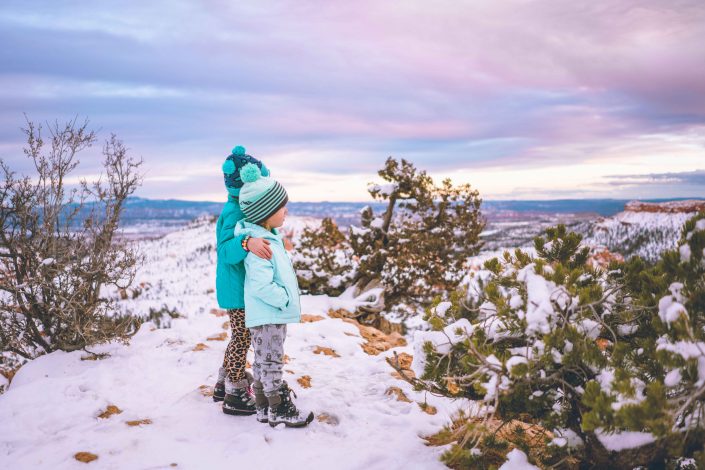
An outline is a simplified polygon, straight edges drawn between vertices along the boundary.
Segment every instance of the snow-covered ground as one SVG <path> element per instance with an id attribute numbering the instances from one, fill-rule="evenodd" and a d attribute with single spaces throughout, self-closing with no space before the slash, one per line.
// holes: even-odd
<path id="1" fill-rule="evenodd" d="M 684 224 L 691 218 L 697 214 L 697 210 L 688 210 L 688 206 L 681 208 L 684 212 L 678 212 L 671 210 L 671 203 L 655 204 L 652 211 L 638 211 L 638 205 L 630 208 L 611 217 L 599 220 L 590 226 L 584 242 L 592 246 L 603 246 L 614 252 L 618 252 L 626 257 L 639 256 L 650 261 L 656 261 L 664 251 L 674 249 L 680 237 Z"/>
<path id="2" fill-rule="evenodd" d="M 85 468 L 118 469 L 205 468 L 368 469 L 445 468 L 438 459 L 444 447 L 428 447 L 420 436 L 435 433 L 449 420 L 450 413 L 465 403 L 413 392 L 407 383 L 391 376 L 392 370 L 385 360 L 395 351 L 413 353 L 414 345 L 392 349 L 373 357 L 360 348 L 365 341 L 355 325 L 327 316 L 329 308 L 349 307 L 350 300 L 308 295 L 302 298 L 303 314 L 324 316 L 320 321 L 291 325 L 284 349 L 289 358 L 285 376 L 298 395 L 297 404 L 327 418 L 315 421 L 306 429 L 273 428 L 250 417 L 226 416 L 208 395 L 208 386 L 213 386 L 227 341 L 214 339 L 224 332 L 225 317 L 215 315 L 213 225 L 202 224 L 141 244 L 147 261 L 138 274 L 136 285 L 143 285 L 136 298 L 123 301 L 123 306 L 140 315 L 163 305 L 176 309 L 183 316 L 172 321 L 170 328 L 158 329 L 146 322 L 129 345 L 107 344 L 92 349 L 111 356 L 99 361 L 81 360 L 85 352 L 55 352 L 23 365 L 0 400 L 0 469 L 62 469 Z M 391 387 L 399 387 L 412 402 L 401 401 L 385 393 Z M 439 411 L 434 415 L 426 414 L 417 403 L 425 400 Z M 98 457 L 89 463 L 79 462 L 75 456 L 82 451 Z M 333 349 L 339 357 L 313 353 L 317 346 Z M 110 405 L 118 407 L 122 413 L 99 417 Z M 298 380 L 310 376 L 310 388 L 304 389 Z"/>

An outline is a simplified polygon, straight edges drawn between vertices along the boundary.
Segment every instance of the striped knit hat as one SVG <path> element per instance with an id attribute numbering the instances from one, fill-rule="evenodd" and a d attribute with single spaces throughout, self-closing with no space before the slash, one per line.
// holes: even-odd
<path id="1" fill-rule="evenodd" d="M 245 220 L 252 223 L 258 224 L 266 220 L 281 208 L 288 202 L 288 195 L 285 189 L 276 181 L 268 177 L 263 177 L 258 166 L 250 163 L 244 166 L 240 171 L 240 176 L 244 184 L 240 190 L 239 197 L 239 205 L 245 216 Z"/>

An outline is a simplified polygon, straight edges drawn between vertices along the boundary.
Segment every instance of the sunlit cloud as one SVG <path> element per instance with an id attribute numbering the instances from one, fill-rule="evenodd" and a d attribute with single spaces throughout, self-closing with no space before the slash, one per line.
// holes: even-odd
<path id="1" fill-rule="evenodd" d="M 664 0 L 587 2 L 543 1 L 455 1 L 387 3 L 368 0 L 346 3 L 317 1 L 209 2 L 28 2 L 8 0 L 0 5 L 0 156 L 19 169 L 27 168 L 20 151 L 23 113 L 38 121 L 87 116 L 102 133 L 116 132 L 137 156 L 144 156 L 146 176 L 141 196 L 221 200 L 219 167 L 231 147 L 241 143 L 289 183 L 296 198 L 338 200 L 366 198 L 365 186 L 389 155 L 406 158 L 432 173 L 475 184 L 488 197 L 519 197 L 571 193 L 578 197 L 633 197 L 640 175 L 695 172 L 703 168 L 705 143 L 705 5 L 699 0 L 673 2 Z M 686 190 L 705 196 L 703 187 L 688 180 L 645 184 L 659 196 L 668 197 Z M 99 167 L 100 153 L 97 147 L 81 159 L 87 174 Z"/>

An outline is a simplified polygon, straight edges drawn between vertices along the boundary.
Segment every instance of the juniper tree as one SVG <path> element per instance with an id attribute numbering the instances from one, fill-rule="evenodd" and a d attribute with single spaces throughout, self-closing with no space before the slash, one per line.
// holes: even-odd
<path id="1" fill-rule="evenodd" d="M 501 463 L 510 447 L 521 447 L 535 464 L 564 468 L 631 468 L 639 465 L 689 468 L 684 456 L 698 456 L 703 444 L 703 382 L 705 378 L 705 346 L 703 325 L 705 222 L 702 217 L 687 223 L 680 252 L 665 253 L 656 267 L 635 258 L 624 264 L 613 263 L 606 272 L 588 265 L 588 249 L 580 246 L 580 237 L 559 226 L 535 240 L 536 256 L 517 250 L 486 262 L 484 270 L 474 277 L 466 292 L 456 293 L 451 302 L 427 311 L 431 327 L 414 358 L 420 378 L 412 381 L 417 387 L 446 396 L 471 398 L 481 403 L 472 417 L 463 419 L 445 433 L 456 443 L 443 457 L 453 467 L 487 468 Z M 609 452 L 602 441 L 623 430 L 652 433 L 653 441 L 637 449 Z"/>
<path id="2" fill-rule="evenodd" d="M 435 295 L 454 289 L 465 274 L 465 263 L 468 257 L 478 253 L 481 246 L 479 235 L 484 226 L 480 211 L 481 200 L 477 191 L 467 184 L 455 186 L 447 179 L 437 186 L 425 171 L 417 170 L 413 164 L 403 159 L 397 160 L 390 157 L 378 174 L 386 184 L 369 186 L 368 191 L 375 200 L 386 203 L 385 211 L 377 213 L 369 206 L 362 210 L 360 225 L 351 227 L 345 240 L 339 244 L 346 253 L 350 249 L 354 263 L 350 264 L 344 287 L 355 286 L 360 293 L 373 285 L 381 285 L 383 292 L 375 306 L 366 308 L 366 312 L 377 312 L 406 304 L 409 308 L 398 308 L 409 315 L 417 306 L 428 304 Z M 299 266 L 302 270 L 319 272 L 321 281 L 326 277 L 341 279 L 337 265 L 332 269 L 319 269 L 322 263 L 310 265 L 311 269 L 304 265 Z M 324 227 L 313 237 L 306 239 L 308 244 L 331 248 L 328 231 Z M 302 283 L 308 283 L 307 279 L 302 275 Z"/>
<path id="3" fill-rule="evenodd" d="M 23 130 L 27 142 L 24 152 L 34 168 L 34 175 L 18 176 L 4 161 L 0 161 L 3 180 L 0 189 L 0 350 L 28 359 L 57 350 L 71 351 L 83 349 L 91 345 L 116 339 L 125 340 L 136 331 L 137 321 L 114 313 L 114 299 L 106 295 L 106 287 L 126 288 L 133 280 L 137 256 L 129 246 L 116 239 L 119 219 L 125 202 L 140 184 L 139 167 L 142 163 L 130 157 L 123 143 L 113 134 L 103 145 L 103 176 L 93 183 L 83 180 L 74 188 L 69 187 L 69 181 L 78 165 L 77 155 L 92 146 L 96 140 L 95 132 L 89 130 L 87 121 L 81 124 L 74 120 L 62 125 L 50 124 L 48 141 L 44 140 L 41 126 L 29 121 Z"/>
<path id="4" fill-rule="evenodd" d="M 303 292 L 313 294 L 340 295 L 349 283 L 354 273 L 354 267 L 351 248 L 345 236 L 331 218 L 324 218 L 320 226 L 315 228 L 306 227 L 298 240 L 293 260 L 299 279 L 299 284 Z"/>

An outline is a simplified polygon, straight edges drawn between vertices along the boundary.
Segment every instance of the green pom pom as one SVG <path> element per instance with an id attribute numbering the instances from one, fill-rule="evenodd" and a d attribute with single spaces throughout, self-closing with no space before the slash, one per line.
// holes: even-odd
<path id="1" fill-rule="evenodd" d="M 242 146 L 238 145 L 232 149 L 232 154 L 235 155 L 245 155 L 245 148 Z"/>
<path id="2" fill-rule="evenodd" d="M 254 182 L 261 177 L 261 172 L 257 165 L 251 163 L 247 163 L 244 167 L 241 168 L 240 173 L 241 180 L 245 183 L 249 183 Z"/>
<path id="3" fill-rule="evenodd" d="M 223 173 L 230 175 L 231 174 L 235 172 L 236 168 L 235 164 L 232 160 L 228 159 L 223 163 L 222 167 Z"/>

